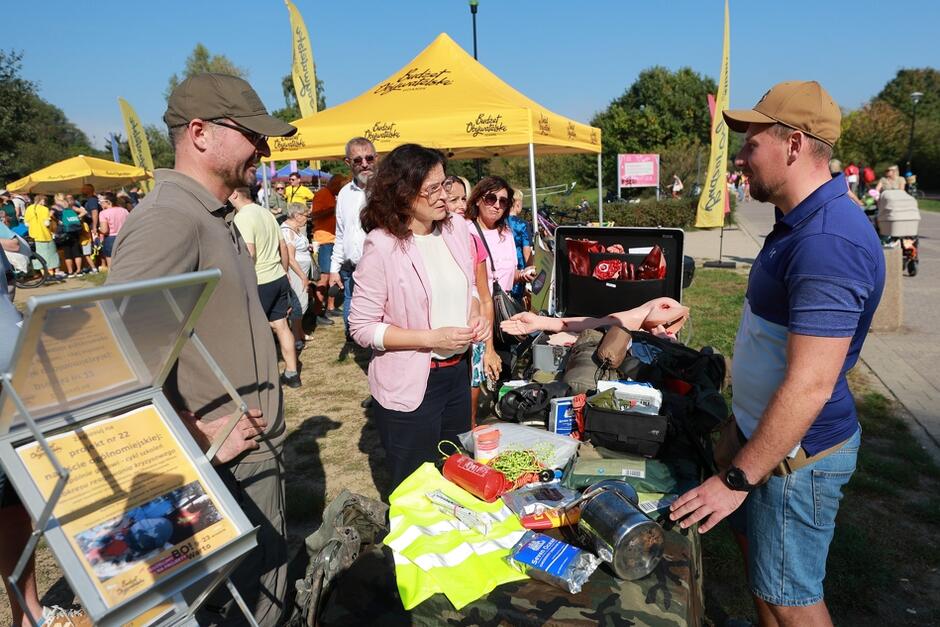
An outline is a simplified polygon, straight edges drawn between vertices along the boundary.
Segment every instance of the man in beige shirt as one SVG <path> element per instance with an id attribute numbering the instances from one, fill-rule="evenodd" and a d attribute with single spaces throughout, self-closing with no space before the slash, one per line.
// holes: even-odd
<path id="1" fill-rule="evenodd" d="M 276 351 L 268 322 L 258 296 L 253 260 L 243 239 L 225 217 L 232 209 L 225 201 L 236 187 L 253 183 L 259 159 L 270 154 L 266 137 L 292 135 L 297 129 L 268 115 L 263 103 L 248 83 L 233 76 L 205 73 L 185 79 L 171 94 L 164 117 L 175 149 L 175 168 L 156 170 L 154 188 L 129 216 L 116 241 L 109 284 L 214 268 L 223 273 L 196 326 L 196 332 L 249 407 L 253 408 L 238 424 L 212 462 L 253 525 L 259 526 L 258 546 L 249 553 L 232 575 L 233 582 L 261 626 L 276 625 L 285 606 L 287 556 L 282 451 L 285 427 Z M 203 450 L 237 407 L 190 343 L 186 345 L 164 387 L 168 397 Z M 211 596 L 198 616 L 200 624 L 244 624 L 245 619 L 224 587 Z"/>

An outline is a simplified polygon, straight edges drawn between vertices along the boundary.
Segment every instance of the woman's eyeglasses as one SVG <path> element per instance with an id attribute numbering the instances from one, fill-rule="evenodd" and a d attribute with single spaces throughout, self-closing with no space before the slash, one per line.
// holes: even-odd
<path id="1" fill-rule="evenodd" d="M 487 192 L 482 198 L 483 202 L 488 206 L 493 206 L 498 203 L 499 208 L 504 211 L 510 208 L 511 203 L 508 197 L 499 197 L 493 192 Z"/>
<path id="2" fill-rule="evenodd" d="M 351 159 L 352 163 L 357 166 L 361 165 L 364 161 L 369 164 L 372 164 L 376 158 L 376 154 L 370 154 L 363 156 L 357 156 Z"/>
<path id="3" fill-rule="evenodd" d="M 435 198 L 444 192 L 449 193 L 452 187 L 452 181 L 444 179 L 446 180 L 441 183 L 433 184 L 423 191 L 419 192 L 418 196 L 424 196 L 428 198 L 428 200 Z"/>

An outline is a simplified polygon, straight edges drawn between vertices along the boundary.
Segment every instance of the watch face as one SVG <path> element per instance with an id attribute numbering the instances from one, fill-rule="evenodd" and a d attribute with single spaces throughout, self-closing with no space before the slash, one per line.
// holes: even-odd
<path id="1" fill-rule="evenodd" d="M 726 476 L 728 485 L 735 490 L 745 490 L 749 487 L 744 473 L 740 469 L 732 467 L 727 472 Z"/>

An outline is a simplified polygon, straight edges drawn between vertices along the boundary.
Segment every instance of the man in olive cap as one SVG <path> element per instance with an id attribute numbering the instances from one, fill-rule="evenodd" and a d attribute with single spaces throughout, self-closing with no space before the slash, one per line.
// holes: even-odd
<path id="1" fill-rule="evenodd" d="M 840 132 L 841 110 L 817 82 L 785 82 L 772 87 L 752 110 L 722 112 L 729 129 L 747 134 L 734 163 L 749 179 L 754 199 L 775 204 L 776 222 L 750 272 L 744 309 L 734 348 L 732 406 L 737 425 L 716 448 L 732 450 L 729 467 L 679 498 L 671 507 L 671 518 L 686 527 L 699 521 L 702 534 L 731 513 L 730 522 L 746 555 L 749 582 L 762 625 L 831 625 L 823 595 L 826 561 L 843 488 L 854 472 L 861 435 L 853 399 L 846 381 L 846 373 L 855 365 L 883 290 L 885 267 L 880 243 L 864 214 L 848 197 L 844 175 L 830 176 L 828 163 Z"/>
<path id="2" fill-rule="evenodd" d="M 226 203 L 234 188 L 253 184 L 259 159 L 270 154 L 266 137 L 293 135 L 296 128 L 267 114 L 264 104 L 246 81 L 232 76 L 204 73 L 187 78 L 171 93 L 164 118 L 175 150 L 175 168 L 156 170 L 154 188 L 131 213 L 116 242 L 109 282 L 114 283 L 214 268 L 223 274 L 197 325 L 196 332 L 249 407 L 212 462 L 252 523 L 259 526 L 258 544 L 233 573 L 233 581 L 260 625 L 274 625 L 282 613 L 286 589 L 287 558 L 282 453 L 285 428 L 277 356 L 269 324 L 259 299 L 252 258 L 235 225 L 225 219 L 232 207 Z M 192 434 L 204 450 L 237 407 L 191 344 L 186 344 L 164 390 Z M 207 601 L 199 624 L 244 624 L 244 618 L 224 587 Z"/>

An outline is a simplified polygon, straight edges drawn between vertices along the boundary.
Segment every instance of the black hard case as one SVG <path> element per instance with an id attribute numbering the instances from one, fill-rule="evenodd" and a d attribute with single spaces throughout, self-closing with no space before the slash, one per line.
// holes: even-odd
<path id="1" fill-rule="evenodd" d="M 559 226 L 555 233 L 555 311 L 558 316 L 603 316 L 633 308 L 655 298 L 667 296 L 681 302 L 683 275 L 683 261 L 684 231 L 676 228 L 604 227 L 579 227 Z M 620 244 L 625 249 L 654 246 L 658 244 L 663 250 L 667 271 L 665 279 L 605 282 L 590 276 L 572 276 L 569 269 L 567 238 L 593 240 L 605 246 Z M 639 265 L 646 255 L 620 255 L 603 253 L 591 255 L 591 269 L 600 258 L 616 258 Z"/>

